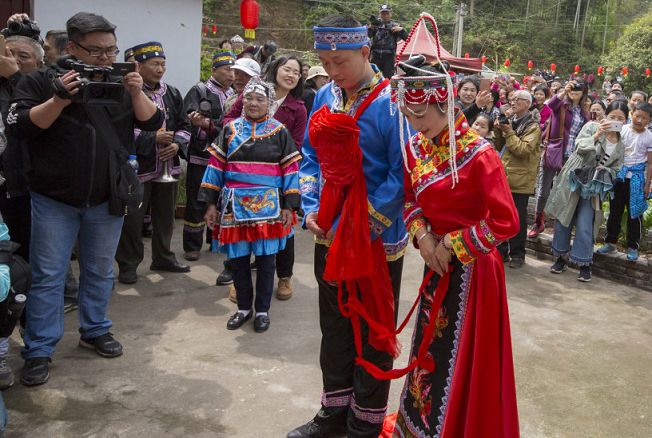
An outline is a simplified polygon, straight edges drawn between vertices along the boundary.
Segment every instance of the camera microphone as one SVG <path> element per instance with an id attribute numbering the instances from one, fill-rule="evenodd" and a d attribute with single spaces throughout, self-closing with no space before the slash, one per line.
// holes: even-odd
<path id="1" fill-rule="evenodd" d="M 63 69 L 71 69 L 73 64 L 77 61 L 76 60 L 72 55 L 66 55 L 57 59 L 56 64 L 59 67 Z"/>

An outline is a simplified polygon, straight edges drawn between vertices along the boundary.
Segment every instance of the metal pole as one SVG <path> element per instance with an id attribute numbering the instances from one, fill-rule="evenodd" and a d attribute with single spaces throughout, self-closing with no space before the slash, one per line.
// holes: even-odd
<path id="1" fill-rule="evenodd" d="M 459 6 L 455 6 L 456 15 L 455 16 L 455 22 L 453 32 L 453 42 L 452 53 L 454 56 L 457 52 L 458 40 L 459 16 Z"/>
<path id="2" fill-rule="evenodd" d="M 462 54 L 463 38 L 464 22 L 464 18 L 467 14 L 466 5 L 465 3 L 460 3 L 459 16 L 458 41 L 457 50 L 455 56 L 459 58 Z"/>

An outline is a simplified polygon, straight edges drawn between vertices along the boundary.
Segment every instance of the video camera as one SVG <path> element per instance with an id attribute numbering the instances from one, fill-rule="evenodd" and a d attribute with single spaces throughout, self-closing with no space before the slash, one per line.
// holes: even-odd
<path id="1" fill-rule="evenodd" d="M 79 87 L 79 92 L 72 96 L 68 92 L 59 78 L 55 76 L 52 77 L 55 94 L 62 98 L 71 99 L 74 103 L 78 103 L 90 105 L 118 105 L 122 103 L 124 98 L 124 88 L 121 82 L 121 77 L 129 73 L 135 71 L 135 63 L 115 63 L 110 67 L 94 66 L 83 63 L 70 56 L 61 57 L 57 62 L 57 66 L 65 70 L 73 70 L 79 73 L 78 79 L 81 83 Z"/>
<path id="2" fill-rule="evenodd" d="M 33 39 L 37 41 L 41 41 L 40 36 L 40 28 L 33 22 L 27 19 L 20 21 L 13 21 L 8 24 L 7 28 L 1 30 L 0 33 L 6 38 L 14 36 L 22 36 L 27 37 Z"/>
<path id="3" fill-rule="evenodd" d="M 369 21 L 371 25 L 376 26 L 382 26 L 383 22 L 380 18 L 374 15 L 372 15 L 369 17 Z"/>

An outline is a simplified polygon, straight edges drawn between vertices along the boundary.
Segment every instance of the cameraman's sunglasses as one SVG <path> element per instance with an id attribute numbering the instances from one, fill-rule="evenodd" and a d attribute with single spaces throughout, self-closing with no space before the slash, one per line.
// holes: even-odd
<path id="1" fill-rule="evenodd" d="M 105 54 L 108 58 L 115 57 L 121 52 L 117 47 L 111 47 L 104 49 L 95 49 L 97 48 L 90 49 L 85 47 L 78 42 L 77 41 L 73 41 L 76 45 L 84 50 L 92 57 L 98 58 Z"/>

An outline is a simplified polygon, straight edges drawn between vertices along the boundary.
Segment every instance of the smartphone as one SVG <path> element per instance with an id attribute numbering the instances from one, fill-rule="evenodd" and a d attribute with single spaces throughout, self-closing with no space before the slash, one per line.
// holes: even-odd
<path id="1" fill-rule="evenodd" d="M 597 113 L 593 112 L 590 113 L 591 117 L 591 121 L 596 121 L 597 119 Z"/>
<path id="2" fill-rule="evenodd" d="M 6 48 L 5 39 L 4 35 L 1 35 L 0 33 L 0 54 L 1 56 L 5 56 L 5 52 Z"/>
<path id="3" fill-rule="evenodd" d="M 111 73 L 117 76 L 123 76 L 127 75 L 127 74 L 135 71 L 136 65 L 134 62 L 126 62 L 122 63 L 113 63 L 112 66 L 113 70 Z"/>
<path id="4" fill-rule="evenodd" d="M 491 79 L 485 78 L 481 78 L 480 81 L 480 87 L 479 91 L 489 91 L 491 88 Z"/>
<path id="5" fill-rule="evenodd" d="M 615 121 L 611 121 L 610 123 L 610 127 L 609 131 L 612 132 L 621 132 L 623 125 L 623 123 L 621 122 Z"/>

